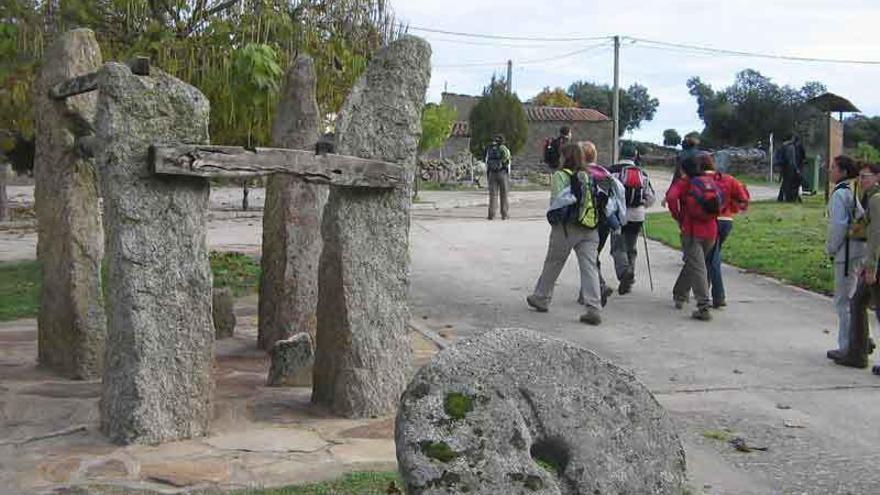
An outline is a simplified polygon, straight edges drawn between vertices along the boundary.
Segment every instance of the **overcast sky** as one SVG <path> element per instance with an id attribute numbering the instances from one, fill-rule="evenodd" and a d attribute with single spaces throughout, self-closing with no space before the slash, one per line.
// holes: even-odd
<path id="1" fill-rule="evenodd" d="M 549 1 L 517 0 L 392 0 L 398 20 L 413 27 L 508 36 L 569 38 L 620 35 L 673 43 L 683 43 L 733 50 L 803 57 L 880 61 L 880 0 L 739 0 L 728 2 L 685 0 Z M 718 55 L 692 54 L 657 49 L 624 42 L 621 52 L 621 87 L 637 82 L 645 86 L 661 102 L 653 121 L 644 123 L 631 136 L 639 140 L 661 142 L 663 129 L 674 128 L 682 134 L 703 128 L 685 84 L 689 77 L 698 76 L 718 90 L 731 84 L 736 72 L 751 67 L 777 82 L 800 88 L 805 81 L 821 80 L 830 91 L 848 98 L 867 115 L 880 115 L 880 65 L 809 63 Z M 598 46 L 596 41 L 559 42 L 486 40 L 423 32 L 413 29 L 409 32 L 430 40 L 433 51 L 433 69 L 428 101 L 438 101 L 445 86 L 454 93 L 479 94 L 494 72 L 506 74 L 506 60 L 513 60 L 513 88 L 523 102 L 536 94 L 545 86 L 566 88 L 577 79 L 611 84 L 613 75 L 612 44 Z M 484 63 L 488 65 L 459 67 L 455 65 Z"/>

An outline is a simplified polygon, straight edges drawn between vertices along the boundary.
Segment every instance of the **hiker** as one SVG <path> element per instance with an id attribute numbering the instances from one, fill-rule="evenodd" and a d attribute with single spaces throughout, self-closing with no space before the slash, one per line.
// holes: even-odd
<path id="1" fill-rule="evenodd" d="M 703 321 L 711 321 L 710 302 L 706 264 L 706 257 L 714 246 L 717 238 L 717 217 L 723 206 L 723 198 L 718 186 L 712 178 L 704 174 L 700 164 L 700 154 L 687 156 L 682 163 L 682 168 L 687 177 L 676 180 L 665 194 L 669 211 L 680 226 L 682 250 L 685 263 L 680 272 L 673 289 L 673 298 L 676 309 L 681 309 L 687 300 L 689 291 L 693 289 L 698 309 L 691 314 L 692 318 Z"/>
<path id="2" fill-rule="evenodd" d="M 696 156 L 696 154 L 700 152 L 698 147 L 700 143 L 699 134 L 700 133 L 693 132 L 686 134 L 681 143 L 682 150 L 677 154 L 675 162 L 675 168 L 671 180 L 671 184 L 675 183 L 677 179 L 687 177 L 683 169 L 683 163 L 685 159 Z M 667 205 L 665 196 L 661 200 L 661 206 L 666 207 Z"/>
<path id="3" fill-rule="evenodd" d="M 726 306 L 726 295 L 722 275 L 722 248 L 724 243 L 729 236 L 733 228 L 733 219 L 736 214 L 747 209 L 750 199 L 749 193 L 745 185 L 730 175 L 718 171 L 711 154 L 699 155 L 698 159 L 706 174 L 712 176 L 720 188 L 724 201 L 722 208 L 717 219 L 718 235 L 716 242 L 707 259 L 708 279 L 711 291 L 712 307 L 718 309 Z"/>
<path id="4" fill-rule="evenodd" d="M 622 143 L 620 151 L 621 158 L 620 162 L 612 167 L 611 171 L 623 186 L 626 210 L 626 223 L 621 228 L 621 232 L 611 234 L 611 252 L 614 262 L 616 275 L 619 282 L 618 291 L 622 296 L 630 292 L 635 279 L 635 262 L 637 255 L 637 244 L 645 219 L 646 207 L 652 206 L 655 201 L 655 192 L 645 171 L 639 167 L 635 160 L 637 156 L 637 147 L 631 143 Z"/>
<path id="5" fill-rule="evenodd" d="M 593 325 L 601 324 L 601 310 L 597 259 L 598 249 L 598 215 L 593 200 L 591 179 L 586 170 L 587 163 L 583 148 L 573 143 L 566 143 L 561 150 L 563 167 L 552 174 L 550 204 L 547 215 L 551 228 L 547 252 L 542 271 L 533 293 L 526 298 L 527 304 L 539 312 L 547 312 L 556 281 L 568 258 L 571 251 L 575 250 L 580 270 L 580 296 L 587 311 L 579 317 L 581 322 Z"/>
<path id="6" fill-rule="evenodd" d="M 625 192 L 623 186 L 609 170 L 596 163 L 597 151 L 595 144 L 589 141 L 577 143 L 583 148 L 588 164 L 586 168 L 596 187 L 596 200 L 598 212 L 598 224 L 599 240 L 597 256 L 600 256 L 611 233 L 619 233 L 621 228 L 626 222 L 626 215 Z M 613 290 L 607 286 L 601 270 L 601 261 L 598 261 L 601 292 L 601 303 L 604 307 Z"/>
<path id="7" fill-rule="evenodd" d="M 802 169 L 805 153 L 798 137 L 795 135 L 785 142 L 775 154 L 774 161 L 781 171 L 782 178 L 780 188 L 777 199 L 780 202 L 801 202 L 800 189 L 803 181 L 802 174 Z"/>
<path id="8" fill-rule="evenodd" d="M 862 240 L 866 243 L 863 260 L 857 270 L 856 289 L 850 300 L 850 315 L 849 342 L 844 354 L 834 359 L 836 364 L 859 368 L 868 367 L 868 355 L 873 352 L 874 343 L 869 337 L 869 326 L 867 314 L 868 306 L 873 304 L 880 317 L 880 308 L 876 307 L 880 289 L 877 285 L 877 267 L 880 244 L 880 220 L 872 221 L 880 218 L 880 186 L 878 180 L 880 165 L 864 163 L 859 165 L 858 190 L 863 194 L 853 191 L 858 203 L 853 205 L 855 211 L 858 215 L 849 228 L 849 241 Z M 880 364 L 872 369 L 872 373 L 880 375 Z"/>
<path id="9" fill-rule="evenodd" d="M 864 255 L 866 241 L 850 239 L 850 228 L 857 218 L 856 199 L 850 180 L 856 177 L 859 172 L 857 162 L 844 154 L 835 158 L 829 167 L 828 177 L 835 185 L 829 201 L 828 215 L 829 219 L 826 241 L 826 253 L 831 257 L 834 267 L 834 295 L 833 299 L 838 318 L 838 348 L 826 352 L 828 359 L 837 360 L 845 356 L 849 350 L 851 315 L 850 300 L 856 284 L 857 272 Z"/>
<path id="10" fill-rule="evenodd" d="M 544 141 L 543 162 L 552 170 L 559 168 L 561 157 L 560 151 L 564 145 L 572 140 L 572 130 L 567 126 L 562 126 L 559 130 L 559 134 L 557 137 L 552 139 L 548 137 Z"/>
<path id="11" fill-rule="evenodd" d="M 852 301 L 854 318 L 858 318 L 872 301 L 876 317 L 880 322 L 880 284 L 877 276 L 880 263 L 880 164 L 868 164 L 862 167 L 859 177 L 862 190 L 865 191 L 862 202 L 865 212 L 865 230 L 867 242 L 865 255 L 860 272 L 860 282 Z M 861 353 L 867 362 L 867 357 L 873 350 L 873 342 L 867 338 L 868 323 L 855 322 L 852 328 L 862 331 L 860 335 L 856 334 L 854 337 L 864 338 L 867 343 L 865 352 Z M 880 355 L 877 355 L 875 364 L 871 369 L 872 374 L 880 377 Z"/>
<path id="12" fill-rule="evenodd" d="M 486 164 L 489 195 L 488 220 L 494 220 L 498 206 L 498 198 L 500 194 L 500 207 L 502 220 L 508 219 L 509 209 L 508 194 L 510 183 L 509 177 L 511 158 L 510 150 L 504 144 L 504 137 L 499 134 L 494 137 L 492 142 L 486 149 L 483 160 Z"/>

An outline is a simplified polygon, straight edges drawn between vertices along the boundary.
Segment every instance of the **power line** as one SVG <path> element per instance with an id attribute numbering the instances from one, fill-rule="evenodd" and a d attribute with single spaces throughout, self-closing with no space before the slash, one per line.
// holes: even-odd
<path id="1" fill-rule="evenodd" d="M 518 36 L 494 35 L 478 33 L 473 33 L 450 31 L 400 24 L 401 28 L 417 31 L 465 37 L 489 39 L 525 41 L 556 42 L 594 41 L 603 40 L 611 40 L 612 36 L 582 37 L 540 37 Z"/>
<path id="2" fill-rule="evenodd" d="M 606 42 L 592 45 L 573 51 L 556 56 L 520 61 L 516 61 L 516 65 L 533 65 L 547 63 L 562 60 L 576 55 L 583 54 L 602 48 L 606 48 L 610 45 Z M 442 64 L 434 65 L 435 68 L 449 68 L 472 67 L 483 67 L 503 65 L 506 62 L 472 62 L 474 63 L 451 64 Z"/>
<path id="3" fill-rule="evenodd" d="M 780 55 L 724 49 L 679 43 L 664 42 L 627 36 L 622 38 L 633 41 L 637 47 L 640 42 L 647 48 L 667 49 L 681 51 L 687 51 L 691 53 L 718 54 L 756 58 L 816 63 L 854 64 L 859 65 L 880 65 L 880 61 L 855 60 L 851 59 L 834 59 Z"/>

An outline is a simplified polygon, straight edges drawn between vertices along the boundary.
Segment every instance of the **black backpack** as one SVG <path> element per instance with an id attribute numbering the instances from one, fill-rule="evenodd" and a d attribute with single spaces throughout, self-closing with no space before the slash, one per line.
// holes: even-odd
<path id="1" fill-rule="evenodd" d="M 551 168 L 556 168 L 559 166 L 560 154 L 560 138 L 548 138 L 550 137 L 544 139 L 543 162 Z"/>
<path id="2" fill-rule="evenodd" d="M 505 169 L 502 158 L 503 156 L 500 149 L 500 145 L 496 144 L 493 144 L 488 147 L 486 155 L 486 159 L 487 171 L 492 172 L 497 172 Z"/>

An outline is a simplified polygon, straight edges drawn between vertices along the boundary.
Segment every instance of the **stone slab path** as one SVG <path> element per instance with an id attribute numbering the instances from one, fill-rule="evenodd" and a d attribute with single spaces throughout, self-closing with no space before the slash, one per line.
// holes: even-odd
<path id="1" fill-rule="evenodd" d="M 127 493 L 181 493 L 199 489 L 223 489 L 284 486 L 333 479 L 348 471 L 396 470 L 392 416 L 360 420 L 338 419 L 311 404 L 309 388 L 269 388 L 264 386 L 269 365 L 268 355 L 256 349 L 256 298 L 237 300 L 238 324 L 235 337 L 217 342 L 214 373 L 217 386 L 214 419 L 209 437 L 154 446 L 138 445 L 122 447 L 111 444 L 98 431 L 98 404 L 101 386 L 97 381 L 64 381 L 36 367 L 36 320 L 0 323 L 0 446 L 0 494 L 74 493 L 73 488 L 120 487 Z M 426 363 L 438 347 L 414 333 L 415 366 Z"/>

